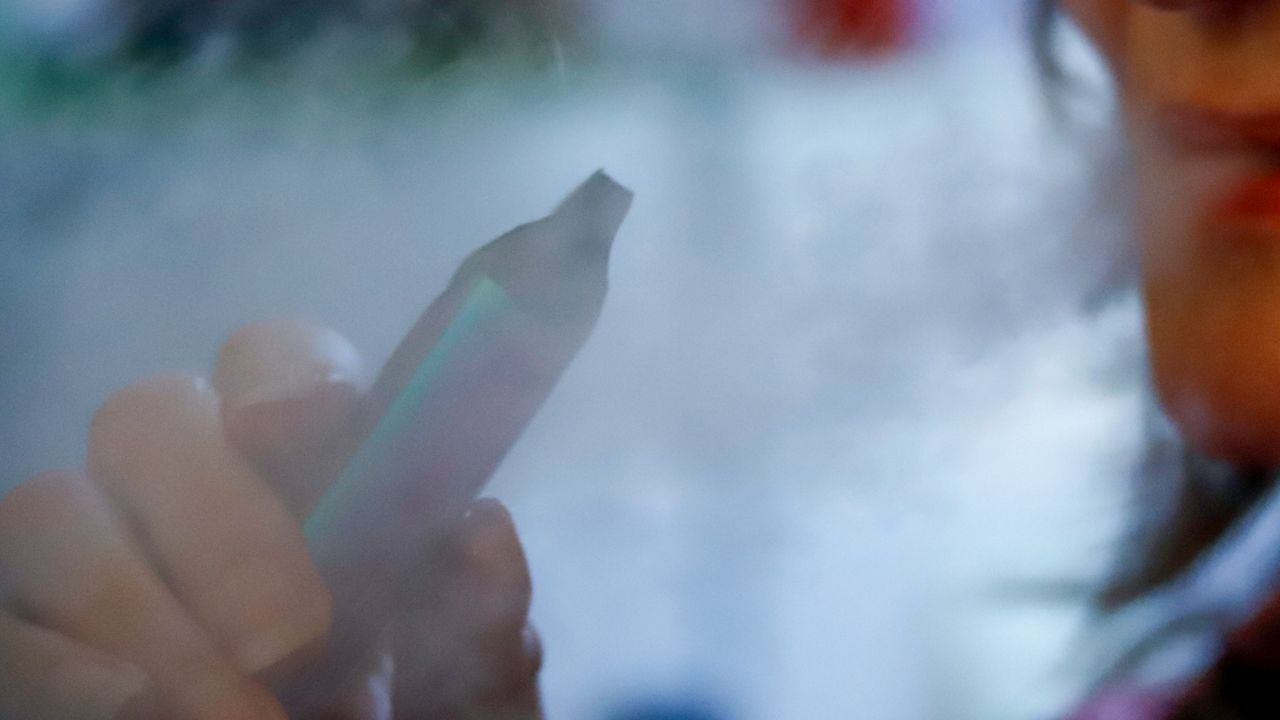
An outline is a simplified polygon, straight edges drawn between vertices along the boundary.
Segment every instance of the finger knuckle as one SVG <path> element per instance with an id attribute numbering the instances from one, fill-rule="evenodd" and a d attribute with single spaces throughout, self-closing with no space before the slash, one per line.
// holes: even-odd
<path id="1" fill-rule="evenodd" d="M 19 485 L 0 504 L 0 587 L 7 598 L 33 616 L 57 625 L 99 615 L 103 612 L 139 607 L 139 589 L 134 557 L 119 545 L 104 497 L 82 474 L 50 471 Z"/>
<path id="2" fill-rule="evenodd" d="M 279 318 L 254 322 L 237 329 L 224 342 L 219 351 L 214 374 L 214 385 L 223 395 L 239 396 L 251 391 L 248 386 L 267 377 L 275 377 L 277 382 L 305 382 L 337 376 L 353 381 L 363 373 L 358 351 L 343 335 L 323 325 L 302 319 Z"/>
<path id="3" fill-rule="evenodd" d="M 256 543 L 242 543 L 237 550 L 231 547 L 213 574 L 215 588 L 234 608 L 235 617 L 228 621 L 233 626 L 231 639 L 244 669 L 255 672 L 264 669 L 309 646 L 328 634 L 333 622 L 333 604 L 330 594 L 304 552 L 287 540 L 268 538 Z"/>
<path id="4" fill-rule="evenodd" d="M 72 584 L 77 590 L 72 593 L 61 592 L 62 588 L 52 584 L 29 588 L 34 615 L 51 625 L 69 628 L 99 627 L 108 622 L 114 627 L 141 635 L 156 627 L 151 611 L 155 609 L 156 587 L 142 571 L 136 558 L 124 557 L 112 557 L 82 569 L 82 573 Z"/>

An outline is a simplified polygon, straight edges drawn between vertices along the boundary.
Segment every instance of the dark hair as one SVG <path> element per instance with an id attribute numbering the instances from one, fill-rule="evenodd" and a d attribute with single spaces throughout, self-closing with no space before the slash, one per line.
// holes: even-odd
<path id="1" fill-rule="evenodd" d="M 1032 7 L 1029 19 L 1033 57 L 1041 78 L 1049 89 L 1059 87 L 1064 79 L 1064 74 L 1055 52 L 1054 33 L 1058 17 L 1058 9 L 1056 0 L 1037 0 Z"/>
<path id="2" fill-rule="evenodd" d="M 1113 609 L 1150 591 L 1177 576 L 1220 539 L 1228 529 L 1248 511 L 1274 482 L 1274 474 L 1268 469 L 1236 466 L 1207 457 L 1187 447 L 1169 430 L 1151 438 L 1131 496 L 1134 509 L 1128 537 L 1098 598 L 1103 609 Z"/>

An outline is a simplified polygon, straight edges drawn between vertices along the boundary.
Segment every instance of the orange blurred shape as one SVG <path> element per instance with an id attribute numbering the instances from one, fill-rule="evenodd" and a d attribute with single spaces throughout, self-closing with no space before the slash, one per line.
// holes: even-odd
<path id="1" fill-rule="evenodd" d="M 910 39 L 916 16 L 913 0 L 791 0 L 797 11 L 797 39 L 805 48 L 814 48 L 825 57 L 871 57 L 888 55 L 906 46 Z"/>

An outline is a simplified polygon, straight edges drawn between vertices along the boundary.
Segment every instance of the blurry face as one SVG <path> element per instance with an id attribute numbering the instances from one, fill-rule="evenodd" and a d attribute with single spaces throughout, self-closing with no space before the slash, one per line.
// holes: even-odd
<path id="1" fill-rule="evenodd" d="M 1117 79 L 1137 173 L 1138 240 L 1141 246 L 1150 349 L 1156 385 L 1163 403 L 1188 440 L 1204 452 L 1240 462 L 1280 464 L 1280 0 L 1068 0 L 1064 4 L 1108 57 Z"/>

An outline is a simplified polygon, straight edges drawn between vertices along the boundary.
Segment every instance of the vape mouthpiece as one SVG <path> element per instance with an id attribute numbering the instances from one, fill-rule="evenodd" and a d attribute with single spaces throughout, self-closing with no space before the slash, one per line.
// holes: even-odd
<path id="1" fill-rule="evenodd" d="M 632 192 L 615 181 L 604 170 L 598 170 L 566 197 L 548 219 L 559 232 L 559 237 L 572 241 L 596 244 L 606 249 L 612 245 L 615 236 L 630 208 L 633 197 Z"/>

